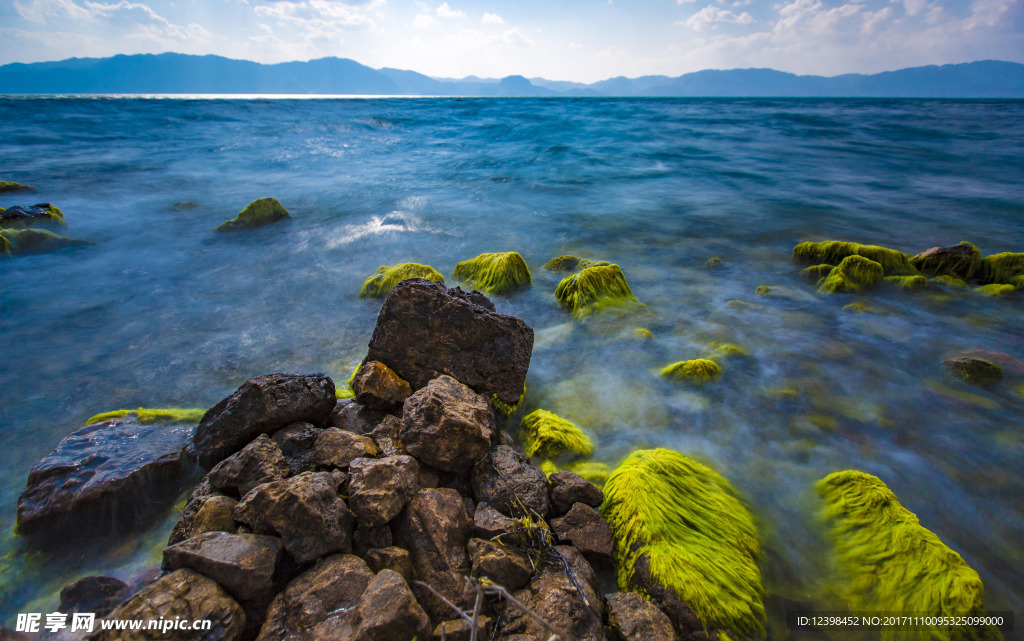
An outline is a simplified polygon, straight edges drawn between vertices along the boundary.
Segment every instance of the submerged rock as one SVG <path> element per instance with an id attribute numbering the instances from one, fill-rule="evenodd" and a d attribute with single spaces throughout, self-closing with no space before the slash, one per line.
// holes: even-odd
<path id="1" fill-rule="evenodd" d="M 853 256 L 859 256 L 879 264 L 886 276 L 897 275 L 919 275 L 918 270 L 912 265 L 908 256 L 899 251 L 884 247 L 873 245 L 862 245 L 857 243 L 838 241 L 823 241 L 821 242 L 806 242 L 796 245 L 793 250 L 793 258 L 805 262 L 816 264 L 824 263 L 838 265 L 847 258 Z"/>
<path id="2" fill-rule="evenodd" d="M 10 257 L 27 254 L 48 252 L 70 247 L 89 245 L 90 241 L 62 236 L 48 230 L 27 228 L 29 229 L 0 229 L 0 257 L 5 256 Z"/>
<path id="3" fill-rule="evenodd" d="M 518 252 L 505 252 L 503 253 L 489 253 L 481 254 L 474 258 L 457 264 L 453 274 L 454 278 L 465 282 L 473 288 L 489 293 L 498 294 L 510 293 L 532 284 L 532 278 L 528 267 Z"/>
<path id="4" fill-rule="evenodd" d="M 1005 252 L 983 257 L 977 275 L 982 284 L 1013 284 L 1017 277 L 1024 275 L 1024 253 Z"/>
<path id="5" fill-rule="evenodd" d="M 555 298 L 578 318 L 585 316 L 595 309 L 607 305 L 623 305 L 637 302 L 619 265 L 606 265 L 589 267 L 563 279 L 556 288 Z"/>
<path id="6" fill-rule="evenodd" d="M 522 418 L 520 425 L 520 433 L 525 445 L 525 453 L 529 456 L 552 457 L 565 453 L 588 455 L 593 453 L 594 447 L 589 437 L 573 423 L 546 410 L 538 409 Z"/>
<path id="7" fill-rule="evenodd" d="M 834 268 L 830 272 L 818 286 L 818 292 L 827 294 L 840 293 L 856 293 L 873 286 L 882 281 L 884 273 L 884 267 L 879 263 L 859 255 L 852 255 L 845 258 Z"/>
<path id="8" fill-rule="evenodd" d="M 439 470 L 458 472 L 464 472 L 489 451 L 497 430 L 493 411 L 484 398 L 450 376 L 440 375 L 406 400 L 403 411 L 401 440 L 408 452 L 421 461 Z"/>
<path id="9" fill-rule="evenodd" d="M 49 203 L 43 203 L 30 206 L 13 206 L 0 212 L 0 228 L 15 229 L 30 227 L 41 224 L 47 224 L 66 225 L 64 214 L 60 209 Z"/>
<path id="10" fill-rule="evenodd" d="M 253 201 L 242 210 L 234 219 L 226 221 L 214 229 L 215 232 L 237 231 L 255 228 L 270 224 L 277 221 L 290 218 L 289 213 L 277 199 L 272 197 L 265 197 Z"/>
<path id="11" fill-rule="evenodd" d="M 967 383 L 984 386 L 991 385 L 1002 381 L 1004 377 L 1002 367 L 983 358 L 967 355 L 951 356 L 943 360 L 943 364 L 953 375 Z"/>
<path id="12" fill-rule="evenodd" d="M 924 275 L 930 277 L 937 277 L 947 275 L 966 281 L 973 278 L 981 265 L 981 253 L 979 249 L 969 242 L 964 241 L 958 244 L 942 247 L 933 247 L 917 254 L 910 258 L 910 263 Z"/>
<path id="13" fill-rule="evenodd" d="M 37 189 L 31 186 L 25 185 L 10 181 L 0 181 L 0 193 L 7 193 L 23 191 L 34 191 Z"/>
<path id="14" fill-rule="evenodd" d="M 662 377 L 678 380 L 690 381 L 698 383 L 705 383 L 714 381 L 721 377 L 722 368 L 714 361 L 709 359 L 700 358 L 691 360 L 677 362 L 663 368 L 659 373 Z"/>
<path id="15" fill-rule="evenodd" d="M 363 284 L 359 296 L 363 298 L 380 298 L 385 296 L 400 282 L 408 279 L 417 278 L 443 284 L 445 280 L 443 275 L 430 266 L 414 263 L 402 263 L 394 266 L 380 266 Z"/>

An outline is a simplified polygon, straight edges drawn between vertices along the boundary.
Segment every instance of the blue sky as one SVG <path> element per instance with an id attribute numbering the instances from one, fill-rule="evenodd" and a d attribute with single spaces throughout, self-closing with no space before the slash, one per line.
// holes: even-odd
<path id="1" fill-rule="evenodd" d="M 521 75 L 590 82 L 620 75 L 679 74 L 709 68 L 770 67 L 792 72 L 831 75 L 850 72 L 870 73 L 911 66 L 997 59 L 1024 62 L 1024 0 L 668 0 L 464 1 L 370 0 L 366 2 L 321 0 L 0 0 L 0 64 L 168 51 L 276 62 L 334 56 L 351 58 L 372 67 L 396 67 L 444 77 Z"/>

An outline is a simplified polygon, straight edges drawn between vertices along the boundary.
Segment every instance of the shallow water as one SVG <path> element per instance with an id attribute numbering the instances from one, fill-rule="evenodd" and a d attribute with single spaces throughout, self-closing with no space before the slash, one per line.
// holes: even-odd
<path id="1" fill-rule="evenodd" d="M 0 532 L 12 531 L 17 498 L 32 465 L 94 413 L 125 407 L 209 407 L 252 376 L 277 371 L 325 371 L 342 381 L 364 354 L 379 304 L 357 298 L 361 282 L 381 264 L 427 262 L 449 277 L 457 262 L 484 252 L 519 250 L 533 271 L 533 288 L 495 301 L 499 311 L 523 317 L 538 333 L 523 412 L 540 406 L 576 421 L 595 437 L 598 459 L 614 464 L 634 447 L 668 447 L 699 457 L 721 471 L 745 497 L 759 521 L 766 549 L 762 566 L 769 594 L 802 601 L 827 589 L 829 566 L 813 483 L 831 471 L 856 468 L 881 476 L 904 504 L 983 576 L 988 609 L 1024 612 L 1024 478 L 1024 377 L 989 390 L 973 389 L 947 378 L 939 361 L 948 352 L 989 348 L 1024 360 L 1019 297 L 1000 301 L 938 288 L 909 294 L 881 288 L 866 296 L 818 297 L 789 256 L 796 242 L 834 238 L 885 245 L 909 252 L 970 239 L 986 253 L 1024 250 L 1024 102 L 835 100 L 345 99 L 315 100 L 0 98 L 0 178 L 36 185 L 39 193 L 0 194 L 0 207 L 51 201 L 66 213 L 69 235 L 95 241 L 92 246 L 0 262 Z M 175 516 L 169 512 L 141 536 L 124 538 L 118 547 L 38 552 L 6 533 L 0 540 L 0 621 L 11 627 L 18 611 L 53 611 L 60 586 L 83 574 L 100 572 L 128 578 L 155 566 Z M 643 307 L 574 321 L 553 299 L 559 276 L 541 268 L 548 259 L 565 252 L 619 263 Z M 656 375 L 668 363 L 708 354 L 714 341 L 740 344 L 749 355 L 725 358 L 722 381 L 703 387 L 671 384 Z M 246 233 L 216 236 L 209 231 L 253 199 L 277 196 L 295 220 Z M 866 301 L 875 314 L 842 309 L 854 300 Z M 721 270 L 701 269 L 712 255 L 723 259 Z M 631 331 L 648 327 L 655 338 L 640 342 Z M 754 295 L 759 284 L 774 287 L 768 296 Z"/>

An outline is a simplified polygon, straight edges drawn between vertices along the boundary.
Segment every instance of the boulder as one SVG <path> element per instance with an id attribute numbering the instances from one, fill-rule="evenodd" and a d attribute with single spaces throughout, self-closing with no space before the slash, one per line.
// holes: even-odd
<path id="1" fill-rule="evenodd" d="M 967 281 L 973 278 L 981 265 L 982 258 L 980 250 L 972 244 L 967 242 L 962 242 L 958 244 L 942 247 L 932 247 L 913 256 L 909 259 L 910 263 L 923 274 L 930 277 L 949 275 Z"/>
<path id="2" fill-rule="evenodd" d="M 607 523 L 594 508 L 582 503 L 576 503 L 564 517 L 553 519 L 551 523 L 551 528 L 559 540 L 570 543 L 583 554 L 596 559 L 611 560 L 613 548 L 613 540 L 610 528 Z"/>
<path id="3" fill-rule="evenodd" d="M 26 487 L 18 501 L 17 532 L 23 535 L 60 535 L 69 532 L 79 533 L 92 527 L 108 533 L 111 528 L 135 527 L 143 524 L 148 516 L 175 499 L 195 465 L 186 450 L 193 427 L 185 425 L 142 424 L 130 419 L 116 419 L 97 423 L 79 430 L 67 437 L 30 472 Z"/>
<path id="4" fill-rule="evenodd" d="M 429 266 L 416 263 L 402 263 L 391 266 L 380 266 L 370 277 L 365 280 L 360 292 L 359 296 L 363 298 L 384 298 L 399 282 L 412 278 L 419 278 L 444 284 L 444 276 Z"/>
<path id="5" fill-rule="evenodd" d="M 23 191 L 36 191 L 35 187 L 30 186 L 11 181 L 0 181 L 0 193 L 7 193 Z"/>
<path id="6" fill-rule="evenodd" d="M 463 281 L 474 289 L 493 294 L 509 294 L 532 284 L 532 278 L 528 267 L 519 252 L 498 252 L 481 254 L 472 259 L 457 263 L 452 278 Z"/>
<path id="7" fill-rule="evenodd" d="M 399 454 L 409 454 L 401 438 L 402 430 L 402 423 L 400 419 L 392 415 L 388 415 L 368 434 L 376 444 L 380 452 L 384 456 L 389 456 Z"/>
<path id="8" fill-rule="evenodd" d="M 108 620 L 162 620 L 166 622 L 207 620 L 211 622 L 211 629 L 203 631 L 202 641 L 236 641 L 241 638 L 246 622 L 246 617 L 240 605 L 225 592 L 215 581 L 191 570 L 179 569 L 150 584 L 107 616 Z M 101 630 L 90 638 L 94 641 L 193 641 L 198 637 L 193 629 L 169 629 L 165 630 Z"/>
<path id="9" fill-rule="evenodd" d="M 349 508 L 360 524 L 368 526 L 382 525 L 390 521 L 399 514 L 405 505 L 419 489 L 419 464 L 410 456 L 397 455 L 379 459 L 356 459 L 350 464 L 349 501 Z"/>
<path id="10" fill-rule="evenodd" d="M 485 502 L 481 502 L 476 505 L 473 520 L 473 536 L 487 539 L 491 539 L 499 535 L 512 532 L 521 527 L 520 521 L 506 516 L 491 507 Z"/>
<path id="11" fill-rule="evenodd" d="M 214 496 L 225 496 L 211 486 L 208 478 L 203 477 L 190 493 L 183 510 L 170 535 L 168 545 L 172 545 L 192 537 L 200 532 L 193 531 L 195 519 L 198 513 L 207 500 Z"/>
<path id="12" fill-rule="evenodd" d="M 375 573 L 379 572 L 384 569 L 390 569 L 400 574 L 411 585 L 414 578 L 414 572 L 410 555 L 407 550 L 394 546 L 375 548 L 367 550 L 364 557 L 369 568 Z"/>
<path id="13" fill-rule="evenodd" d="M 556 472 L 548 477 L 552 511 L 553 515 L 563 515 L 571 509 L 574 503 L 582 503 L 594 508 L 599 508 L 603 500 L 603 492 L 598 488 L 575 473 L 569 472 Z"/>
<path id="14" fill-rule="evenodd" d="M 190 538 L 208 532 L 219 532 L 236 533 L 238 524 L 234 521 L 233 511 L 238 501 L 227 496 L 215 495 L 207 498 L 195 515 L 192 525 Z"/>
<path id="15" fill-rule="evenodd" d="M 464 472 L 488 452 L 497 430 L 493 412 L 485 399 L 452 377 L 442 374 L 420 389 L 406 400 L 403 410 L 401 439 L 409 453 L 421 461 L 439 470 Z"/>
<path id="16" fill-rule="evenodd" d="M 307 471 L 313 471 L 313 452 L 316 441 L 323 430 L 307 422 L 296 422 L 273 433 L 271 439 L 281 450 L 289 466 L 290 475 L 295 475 Z"/>
<path id="17" fill-rule="evenodd" d="M 359 622 L 356 638 L 371 641 L 394 641 L 417 638 L 425 638 L 430 631 L 430 620 L 401 575 L 389 569 L 385 569 L 377 573 L 367 586 L 357 607 L 357 615 Z"/>
<path id="18" fill-rule="evenodd" d="M 262 434 L 239 451 L 220 462 L 209 472 L 208 477 L 212 487 L 226 494 L 238 497 L 244 496 L 255 487 L 264 483 L 284 479 L 290 475 L 290 468 L 280 448 L 266 434 Z"/>
<path id="19" fill-rule="evenodd" d="M 233 511 L 235 520 L 246 524 L 256 533 L 277 535 L 281 538 L 284 546 L 298 564 L 305 563 L 334 552 L 351 552 L 353 521 L 345 503 L 337 494 L 338 480 L 328 472 L 306 472 L 294 477 L 261 485 L 245 496 Z"/>
<path id="20" fill-rule="evenodd" d="M 476 578 L 485 577 L 510 591 L 514 591 L 524 587 L 529 583 L 534 573 L 533 566 L 526 553 L 494 541 L 482 539 L 471 539 L 466 547 L 471 558 L 472 576 Z"/>
<path id="21" fill-rule="evenodd" d="M 475 499 L 479 502 L 486 502 L 492 507 L 505 515 L 517 518 L 523 516 L 521 505 L 533 511 L 542 518 L 546 518 L 549 510 L 549 501 L 546 476 L 537 468 L 532 466 L 525 455 L 506 445 L 498 445 L 473 467 L 471 480 Z"/>
<path id="22" fill-rule="evenodd" d="M 315 443 L 313 453 L 313 463 L 316 468 L 326 470 L 348 468 L 353 459 L 374 457 L 378 456 L 378 449 L 376 444 L 371 438 L 332 427 L 322 431 Z"/>
<path id="23" fill-rule="evenodd" d="M 234 219 L 226 221 L 212 231 L 218 232 L 237 231 L 255 228 L 270 224 L 277 221 L 290 218 L 289 213 L 277 199 L 272 197 L 265 197 L 253 201 L 244 208 Z"/>
<path id="24" fill-rule="evenodd" d="M 42 224 L 66 225 L 63 212 L 52 204 L 45 203 L 28 206 L 13 206 L 0 212 L 0 227 L 5 229 L 30 227 Z"/>
<path id="25" fill-rule="evenodd" d="M 332 412 L 329 422 L 330 426 L 358 434 L 368 435 L 389 415 L 385 412 L 368 408 L 358 403 L 353 399 L 338 400 L 335 408 Z"/>
<path id="26" fill-rule="evenodd" d="M 460 288 L 446 289 L 444 285 L 421 279 L 400 281 L 385 299 L 369 344 L 366 360 L 386 363 L 399 376 L 409 382 L 413 390 L 418 390 L 443 373 L 454 378 L 479 393 L 509 406 L 516 406 L 522 397 L 533 344 L 533 330 L 520 319 L 496 313 L 494 306 L 483 294 L 463 292 Z"/>
<path id="27" fill-rule="evenodd" d="M 64 587 L 60 593 L 60 604 L 58 610 L 65 613 L 80 612 L 86 612 L 93 613 L 98 617 L 106 616 L 119 604 L 130 596 L 130 588 L 126 583 L 116 578 L 104 576 L 86 576 Z"/>
<path id="28" fill-rule="evenodd" d="M 282 551 L 281 541 L 278 537 L 253 534 L 230 534 L 222 532 L 208 532 L 164 549 L 162 568 L 165 572 L 185 568 L 193 570 L 214 580 L 241 604 L 257 604 L 265 608 L 274 593 L 272 580 Z"/>
<path id="29" fill-rule="evenodd" d="M 653 639 L 668 641 L 674 641 L 675 633 L 668 617 L 652 603 L 634 592 L 618 592 L 605 596 L 605 611 L 608 627 L 617 638 L 626 641 L 645 641 Z"/>
<path id="30" fill-rule="evenodd" d="M 945 358 L 942 363 L 950 372 L 954 376 L 965 382 L 982 386 L 988 386 L 1000 382 L 1004 379 L 1002 368 L 988 360 L 975 356 L 962 355 Z"/>
<path id="31" fill-rule="evenodd" d="M 361 366 L 354 376 L 352 383 L 352 388 L 355 394 L 356 402 L 372 409 L 383 410 L 388 410 L 400 407 L 412 392 L 409 383 L 400 377 L 385 364 L 375 361 L 368 361 Z"/>
<path id="32" fill-rule="evenodd" d="M 277 373 L 257 377 L 246 382 L 232 395 L 224 399 L 207 412 L 196 429 L 194 441 L 200 465 L 207 469 L 239 450 L 261 434 L 270 434 L 293 423 L 301 421 L 317 425 L 326 423 L 336 403 L 334 382 L 324 374 L 301 375 Z"/>

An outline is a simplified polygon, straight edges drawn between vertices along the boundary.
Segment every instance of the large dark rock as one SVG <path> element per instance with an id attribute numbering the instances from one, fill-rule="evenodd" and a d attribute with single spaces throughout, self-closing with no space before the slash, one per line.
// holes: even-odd
<path id="1" fill-rule="evenodd" d="M 208 532 L 164 549 L 162 568 L 165 572 L 185 568 L 194 570 L 214 580 L 234 598 L 243 604 L 256 603 L 266 607 L 273 595 L 273 579 L 282 550 L 281 540 L 277 537 L 252 534 L 230 534 L 222 532 Z"/>
<path id="2" fill-rule="evenodd" d="M 520 319 L 496 313 L 493 303 L 478 292 L 467 293 L 458 288 L 446 289 L 443 284 L 420 279 L 408 279 L 396 285 L 384 302 L 370 343 L 366 360 L 385 363 L 417 391 L 440 374 L 447 374 L 488 398 L 493 395 L 505 405 L 516 405 L 522 396 L 533 347 L 533 330 Z"/>
<path id="3" fill-rule="evenodd" d="M 382 421 L 390 415 L 385 412 L 368 408 L 358 403 L 353 399 L 343 399 L 338 401 L 336 406 L 331 415 L 329 422 L 330 426 L 358 434 L 368 435 Z"/>
<path id="4" fill-rule="evenodd" d="M 98 617 L 106 616 L 119 604 L 128 598 L 130 594 L 130 588 L 126 583 L 116 578 L 104 576 L 86 576 L 64 587 L 60 593 L 60 600 L 59 611 L 64 613 L 81 612 L 93 613 Z"/>
<path id="5" fill-rule="evenodd" d="M 13 206 L 5 210 L 0 210 L 0 227 L 5 229 L 30 227 L 42 224 L 66 225 L 63 213 L 60 209 L 49 203 L 42 203 L 30 206 Z"/>
<path id="6" fill-rule="evenodd" d="M 384 456 L 388 456 L 400 454 L 409 454 L 401 438 L 402 430 L 402 420 L 392 415 L 387 415 L 369 434 L 370 438 L 375 442 L 380 452 Z"/>
<path id="7" fill-rule="evenodd" d="M 527 456 L 506 445 L 498 445 L 473 467 L 471 480 L 476 502 L 486 502 L 492 507 L 505 515 L 517 518 L 523 516 L 521 505 L 535 512 L 543 519 L 547 516 L 549 509 L 549 499 L 547 485 L 547 479 L 542 471 L 531 465 Z"/>
<path id="8" fill-rule="evenodd" d="M 200 465 L 208 469 L 242 448 L 261 434 L 270 434 L 300 420 L 318 426 L 327 423 L 336 402 L 334 382 L 324 374 L 301 375 L 277 373 L 257 377 L 246 382 L 234 393 L 207 411 L 196 431 L 194 442 Z"/>
<path id="9" fill-rule="evenodd" d="M 348 468 L 353 459 L 375 457 L 379 454 L 376 443 L 369 437 L 332 427 L 324 430 L 318 437 L 314 446 L 313 457 L 313 463 L 317 469 L 341 469 Z"/>
<path id="10" fill-rule="evenodd" d="M 81 533 L 92 528 L 100 531 L 141 525 L 153 512 L 169 506 L 180 492 L 194 465 L 186 449 L 191 438 L 192 426 L 156 424 L 141 425 L 133 419 L 115 419 L 90 425 L 68 436 L 32 470 L 18 503 L 17 532 L 23 535 L 61 535 L 67 532 Z"/>
<path id="11" fill-rule="evenodd" d="M 111 620 L 139 620 L 190 621 L 206 620 L 211 622 L 211 629 L 204 631 L 201 637 L 204 641 L 237 641 L 242 636 L 246 621 L 246 617 L 240 605 L 223 590 L 215 581 L 191 570 L 180 569 L 165 576 L 147 586 L 134 596 L 117 608 L 106 619 Z M 89 638 L 95 641 L 193 641 L 199 638 L 193 629 L 144 630 L 101 630 Z M 101 628 L 97 621 L 96 628 Z"/>
<path id="12" fill-rule="evenodd" d="M 424 463 L 443 471 L 464 472 L 487 453 L 497 432 L 493 411 L 483 397 L 450 376 L 441 375 L 406 399 L 403 410 L 401 440 L 408 452 Z"/>
<path id="13" fill-rule="evenodd" d="M 262 434 L 239 451 L 220 462 L 208 473 L 211 486 L 220 491 L 241 498 L 255 487 L 264 483 L 284 479 L 290 475 L 290 468 L 284 455 L 279 446 L 267 436 Z"/>
<path id="14" fill-rule="evenodd" d="M 610 528 L 605 520 L 594 508 L 582 503 L 576 503 L 565 516 L 551 520 L 551 528 L 559 540 L 571 543 L 578 550 L 589 557 L 601 560 L 610 560 L 613 549 L 613 538 Z"/>
<path id="15" fill-rule="evenodd" d="M 391 570 L 383 569 L 369 583 L 360 600 L 357 610 L 359 625 L 355 638 L 371 641 L 394 641 L 417 638 L 426 638 L 430 631 L 430 620 L 401 575 Z"/>
<path id="16" fill-rule="evenodd" d="M 646 641 L 654 639 L 666 641 L 674 641 L 675 635 L 671 622 L 667 616 L 653 604 L 634 592 L 617 592 L 605 596 L 605 610 L 608 626 L 618 641 Z"/>
<path id="17" fill-rule="evenodd" d="M 405 505 L 419 489 L 419 465 L 415 459 L 409 456 L 396 455 L 380 459 L 359 458 L 352 461 L 350 467 L 349 498 L 348 502 L 350 510 L 361 525 L 374 526 L 386 524 L 399 514 Z"/>
<path id="18" fill-rule="evenodd" d="M 314 467 L 313 460 L 315 442 L 323 430 L 306 422 L 296 422 L 280 430 L 274 432 L 271 438 L 280 448 L 288 464 L 291 476 L 306 471 L 313 471 Z"/>
<path id="19" fill-rule="evenodd" d="M 284 547 L 298 563 L 302 564 L 333 552 L 351 552 L 353 520 L 344 502 L 337 494 L 338 479 L 328 472 L 306 472 L 294 477 L 261 485 L 244 497 L 234 510 L 234 519 L 246 524 L 256 533 L 278 535 L 282 540 Z"/>
<path id="20" fill-rule="evenodd" d="M 563 515 L 571 509 L 574 503 L 578 502 L 596 508 L 600 507 L 603 500 L 603 491 L 573 472 L 557 472 L 549 476 L 550 492 L 552 515 Z"/>
<path id="21" fill-rule="evenodd" d="M 400 377 L 392 370 L 384 364 L 376 361 L 370 361 L 363 364 L 353 377 L 352 387 L 357 402 L 372 409 L 389 410 L 401 407 L 405 400 L 412 392 L 409 383 Z"/>

